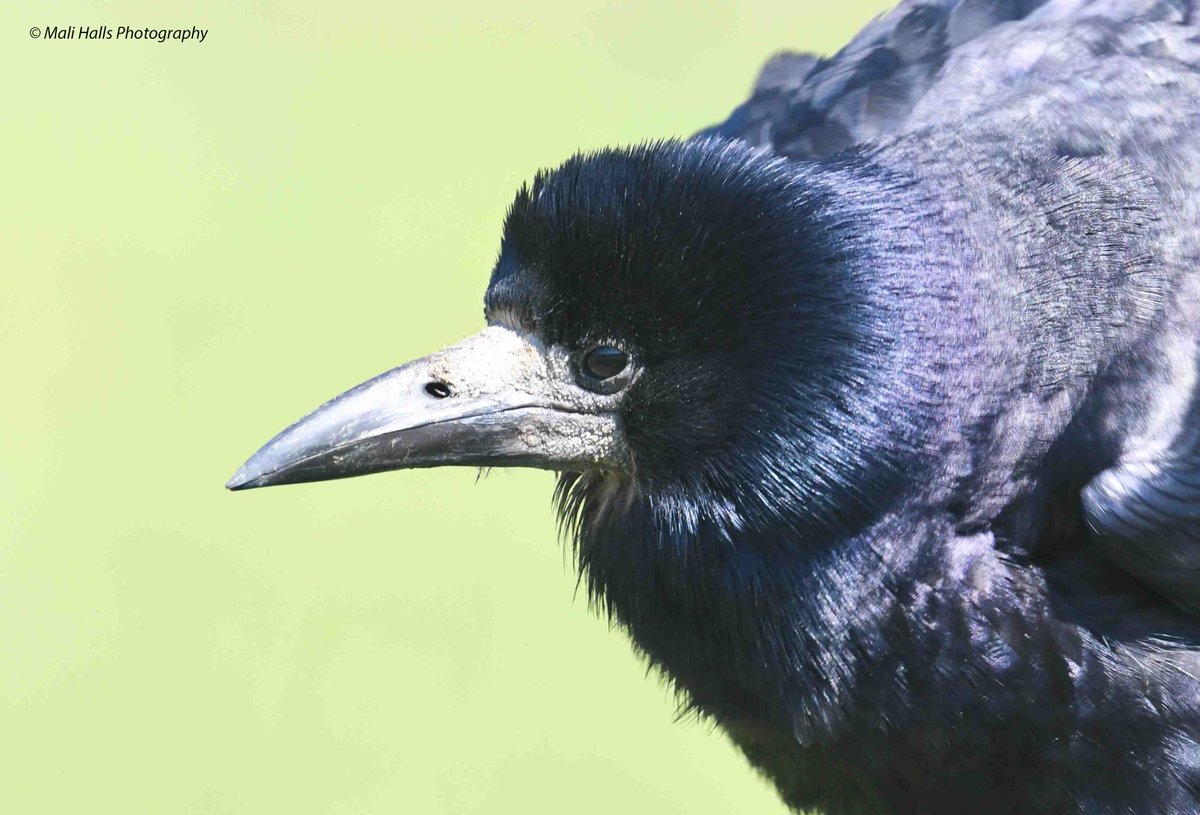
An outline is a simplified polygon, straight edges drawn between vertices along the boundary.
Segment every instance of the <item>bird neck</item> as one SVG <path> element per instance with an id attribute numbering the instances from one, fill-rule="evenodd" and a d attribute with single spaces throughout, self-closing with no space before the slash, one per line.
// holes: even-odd
<path id="1" fill-rule="evenodd" d="M 600 517 L 592 517 L 576 531 L 575 544 L 581 571 L 593 602 L 629 631 L 638 649 L 672 682 L 684 706 L 726 725 L 767 725 L 808 745 L 836 737 L 855 706 L 858 683 L 875 662 L 889 658 L 878 634 L 897 611 L 896 585 L 912 583 L 918 574 L 936 572 L 929 553 L 941 550 L 936 538 L 955 534 L 952 529 L 924 516 L 919 505 L 903 502 L 904 514 L 886 514 L 855 534 L 819 542 L 796 538 L 797 521 L 784 514 L 767 526 L 739 529 L 735 539 L 711 510 L 657 497 L 628 497 L 623 484 L 610 478 L 589 487 L 607 507 Z"/>

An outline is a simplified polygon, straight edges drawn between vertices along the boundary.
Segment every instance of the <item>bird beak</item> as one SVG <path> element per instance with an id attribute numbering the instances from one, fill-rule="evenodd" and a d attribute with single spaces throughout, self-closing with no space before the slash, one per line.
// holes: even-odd
<path id="1" fill-rule="evenodd" d="M 455 345 L 382 374 L 334 398 L 277 435 L 249 459 L 225 485 L 232 490 L 348 477 L 397 469 L 448 465 L 523 466 L 557 470 L 577 470 L 599 465 L 622 470 L 628 461 L 621 437 L 614 396 L 594 393 L 578 386 L 569 354 L 564 349 L 544 347 L 528 336 L 493 325 Z"/>

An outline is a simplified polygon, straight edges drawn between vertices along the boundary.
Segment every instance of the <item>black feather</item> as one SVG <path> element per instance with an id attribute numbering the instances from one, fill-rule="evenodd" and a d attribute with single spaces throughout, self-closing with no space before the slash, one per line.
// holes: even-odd
<path id="1" fill-rule="evenodd" d="M 1133 815 L 1200 812 L 1200 401 L 1200 31 L 1192 25 L 1198 0 L 910 0 L 872 23 L 831 60 L 789 54 L 771 60 L 747 104 L 698 137 L 577 155 L 518 191 L 484 302 L 490 328 L 454 347 L 400 367 L 338 397 L 268 442 L 228 483 L 235 489 L 451 463 L 563 468 L 556 492 L 560 523 L 578 563 L 580 584 L 677 691 L 681 712 L 719 725 L 794 807 L 846 814 L 936 813 Z"/>
<path id="2" fill-rule="evenodd" d="M 1168 813 L 1200 811 L 1200 624 L 1185 612 L 1200 594 L 1196 571 L 1196 391 L 1200 296 L 1200 61 L 1180 3 L 1081 4 L 965 1 L 907 5 L 870 27 L 831 62 L 789 56 L 772 62 L 747 106 L 701 137 L 576 156 L 518 193 L 485 302 L 489 319 L 573 350 L 616 342 L 645 369 L 623 400 L 620 416 L 634 463 L 631 473 L 591 470 L 562 474 L 556 498 L 587 589 L 679 692 L 684 707 L 719 723 L 792 805 L 843 813 Z M 1134 485 L 1124 468 L 1166 455 L 1174 469 Z"/>

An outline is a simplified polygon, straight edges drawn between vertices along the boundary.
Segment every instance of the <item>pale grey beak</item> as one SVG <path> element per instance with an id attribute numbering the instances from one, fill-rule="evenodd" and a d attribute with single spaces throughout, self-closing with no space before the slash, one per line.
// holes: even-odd
<path id="1" fill-rule="evenodd" d="M 396 469 L 448 465 L 536 467 L 557 470 L 576 470 L 599 465 L 623 469 L 628 463 L 612 396 L 590 392 L 578 386 L 568 352 L 545 347 L 507 328 L 492 326 L 451 347 L 389 371 L 338 396 L 281 432 L 249 459 L 225 485 L 232 490 L 348 477 Z"/>

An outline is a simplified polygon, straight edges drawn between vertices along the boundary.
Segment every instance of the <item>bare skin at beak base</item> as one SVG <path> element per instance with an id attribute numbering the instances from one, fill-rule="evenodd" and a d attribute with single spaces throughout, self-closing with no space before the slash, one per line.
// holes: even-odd
<path id="1" fill-rule="evenodd" d="M 254 454 L 225 485 L 232 490 L 350 477 L 397 469 L 454 465 L 481 466 L 521 466 L 557 470 L 579 469 L 599 465 L 624 469 L 628 463 L 616 412 L 616 397 L 580 388 L 566 349 L 544 347 L 524 335 L 500 326 L 491 326 L 457 344 L 394 369 L 344 392 L 281 432 Z"/>

